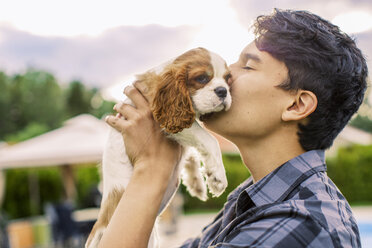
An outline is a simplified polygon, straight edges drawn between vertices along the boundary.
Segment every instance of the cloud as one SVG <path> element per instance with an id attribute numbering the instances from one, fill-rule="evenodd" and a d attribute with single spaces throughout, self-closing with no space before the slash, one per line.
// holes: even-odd
<path id="1" fill-rule="evenodd" d="M 371 43 L 372 37 L 372 31 L 368 31 L 368 32 L 361 33 L 357 35 L 354 36 L 357 46 L 361 49 L 365 57 L 368 64 L 369 70 L 370 72 L 372 69 L 372 47 Z"/>
<path id="2" fill-rule="evenodd" d="M 49 37 L 33 35 L 29 33 L 17 30 L 9 26 L 0 26 L 0 69 L 11 73 L 15 73 L 28 67 L 50 71 L 59 79 L 66 81 L 80 78 L 84 83 L 96 86 L 106 86 L 114 83 L 118 80 L 137 72 L 141 72 L 183 52 L 187 47 L 196 29 L 189 26 L 171 27 L 165 27 L 158 25 L 148 25 L 138 27 L 130 26 L 124 26 L 110 29 L 97 36 L 57 37 Z"/>
<path id="3" fill-rule="evenodd" d="M 312 12 L 326 19 L 332 20 L 333 18 L 341 13 L 347 12 L 351 10 L 357 10 L 372 11 L 372 2 L 369 0 L 331 0 L 327 1 L 321 0 L 304 1 L 294 0 L 283 0 L 279 1 L 275 0 L 269 0 L 265 1 L 257 0 L 232 0 L 231 3 L 232 6 L 236 11 L 239 17 L 239 20 L 243 23 L 248 24 L 259 15 L 271 13 L 274 8 L 284 9 L 305 10 Z"/>
<path id="4" fill-rule="evenodd" d="M 258 15 L 270 13 L 274 7 L 286 9 L 306 9 L 330 20 L 339 14 L 358 9 L 372 12 L 372 2 L 365 0 L 333 0 L 329 1 L 317 0 L 310 1 L 288 0 L 277 1 L 273 0 L 264 1 L 258 0 L 229 0 L 230 6 L 219 4 L 218 13 L 213 18 L 205 16 L 207 25 L 181 26 L 164 26 L 159 24 L 131 26 L 127 25 L 109 29 L 95 36 L 43 36 L 21 31 L 11 26 L 0 25 L 0 70 L 4 70 L 9 73 L 17 73 L 29 67 L 46 70 L 56 75 L 59 81 L 66 82 L 75 79 L 80 79 L 86 84 L 102 87 L 106 87 L 118 83 L 123 79 L 142 72 L 175 56 L 194 46 L 204 46 L 220 54 L 230 63 L 235 61 L 243 47 L 248 43 L 250 38 L 244 33 L 246 28 Z M 372 57 L 372 45 L 368 43 L 369 31 L 355 35 L 368 60 Z M 197 12 L 196 18 L 201 16 L 202 9 Z M 241 26 L 234 21 L 238 19 Z"/>
<path id="5" fill-rule="evenodd" d="M 259 15 L 271 13 L 274 8 L 285 9 L 306 10 L 311 12 L 331 21 L 332 19 L 341 14 L 348 13 L 352 11 L 362 10 L 366 13 L 372 13 L 372 2 L 369 0 L 333 0 L 329 1 L 319 0 L 306 1 L 290 0 L 283 0 L 279 1 L 273 0 L 262 1 L 260 0 L 232 0 L 231 5 L 237 13 L 239 21 L 247 25 L 255 19 Z M 356 40 L 358 45 L 365 55 L 369 64 L 372 65 L 372 46 L 371 42 L 372 36 L 372 29 L 361 33 L 351 34 Z"/>
<path id="6" fill-rule="evenodd" d="M 215 18 L 217 14 L 220 19 L 227 11 L 228 0 L 217 1 L 213 0 L 155 0 L 141 0 L 129 1 L 107 0 L 65 0 L 61 1 L 39 0 L 35 0 L 31 1 L 27 0 L 7 0 L 0 2 L 0 23 L 5 22 L 10 23 L 21 30 L 27 30 L 34 34 L 43 35 L 61 35 L 66 36 L 86 34 L 91 35 L 96 35 L 107 29 L 121 25 L 130 26 L 142 26 L 150 24 L 156 24 L 168 27 L 173 27 L 185 25 L 199 25 Z"/>

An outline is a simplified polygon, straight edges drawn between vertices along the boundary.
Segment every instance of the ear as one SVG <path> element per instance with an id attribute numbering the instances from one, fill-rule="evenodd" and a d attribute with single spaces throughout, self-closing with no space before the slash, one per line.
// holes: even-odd
<path id="1" fill-rule="evenodd" d="M 312 92 L 311 91 L 299 90 L 294 96 L 289 103 L 287 107 L 282 114 L 282 120 L 285 121 L 299 121 L 303 120 L 307 117 L 312 113 L 314 112 L 317 106 L 317 99 L 316 95 Z"/>
<path id="2" fill-rule="evenodd" d="M 185 128 L 191 127 L 192 124 L 195 120 L 195 112 L 193 108 L 191 99 L 186 85 L 187 75 L 186 67 L 181 68 L 170 68 L 165 71 L 160 78 L 162 82 L 161 81 L 158 88 L 156 91 L 154 99 L 152 103 L 152 111 L 155 119 L 166 132 L 171 133 L 176 133 L 181 131 Z"/>

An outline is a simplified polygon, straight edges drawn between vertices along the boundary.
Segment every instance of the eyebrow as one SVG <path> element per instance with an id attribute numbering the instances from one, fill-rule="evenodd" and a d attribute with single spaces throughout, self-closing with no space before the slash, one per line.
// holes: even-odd
<path id="1" fill-rule="evenodd" d="M 257 62 L 257 63 L 261 63 L 262 62 L 261 60 L 257 55 L 249 53 L 246 53 L 243 55 L 246 60 L 253 60 Z"/>

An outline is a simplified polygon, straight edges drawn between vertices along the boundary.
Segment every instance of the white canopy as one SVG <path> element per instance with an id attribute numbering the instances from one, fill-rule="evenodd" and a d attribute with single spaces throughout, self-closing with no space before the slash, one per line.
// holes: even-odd
<path id="1" fill-rule="evenodd" d="M 27 167 L 54 166 L 92 162 L 100 162 L 107 133 L 108 127 L 105 122 L 87 114 L 83 114 L 66 121 L 61 128 L 51 131 L 36 137 L 14 145 L 0 147 L 0 169 Z"/>

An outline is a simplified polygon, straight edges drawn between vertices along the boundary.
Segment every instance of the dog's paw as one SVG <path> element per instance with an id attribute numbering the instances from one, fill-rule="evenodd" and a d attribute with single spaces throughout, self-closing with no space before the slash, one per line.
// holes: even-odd
<path id="1" fill-rule="evenodd" d="M 209 161 L 214 159 L 209 159 L 205 161 L 209 164 L 204 165 L 204 176 L 205 176 L 209 191 L 212 195 L 213 197 L 217 197 L 221 195 L 224 191 L 226 188 L 228 184 L 226 176 L 224 166 L 223 168 L 222 160 L 219 164 L 217 161 Z M 209 166 L 207 165 L 216 165 L 214 166 Z"/>
<path id="2" fill-rule="evenodd" d="M 207 187 L 204 180 L 203 176 L 200 170 L 201 163 L 199 154 L 194 149 L 190 148 L 189 149 L 186 157 L 185 155 L 183 170 L 181 174 L 183 183 L 185 185 L 191 196 L 196 197 L 205 202 L 208 198 L 207 193 Z"/>
<path id="3" fill-rule="evenodd" d="M 228 185 L 227 180 L 225 175 L 221 176 L 210 174 L 212 175 L 208 176 L 207 177 L 207 182 L 209 190 L 213 197 L 217 197 L 221 195 L 225 190 L 227 186 Z M 208 173 L 206 174 L 208 175 Z"/>
<path id="4" fill-rule="evenodd" d="M 188 178 L 186 183 L 185 181 L 184 183 L 191 196 L 196 197 L 203 201 L 205 201 L 208 199 L 207 192 L 207 187 L 203 179 L 199 177 L 195 176 L 192 178 Z"/>

